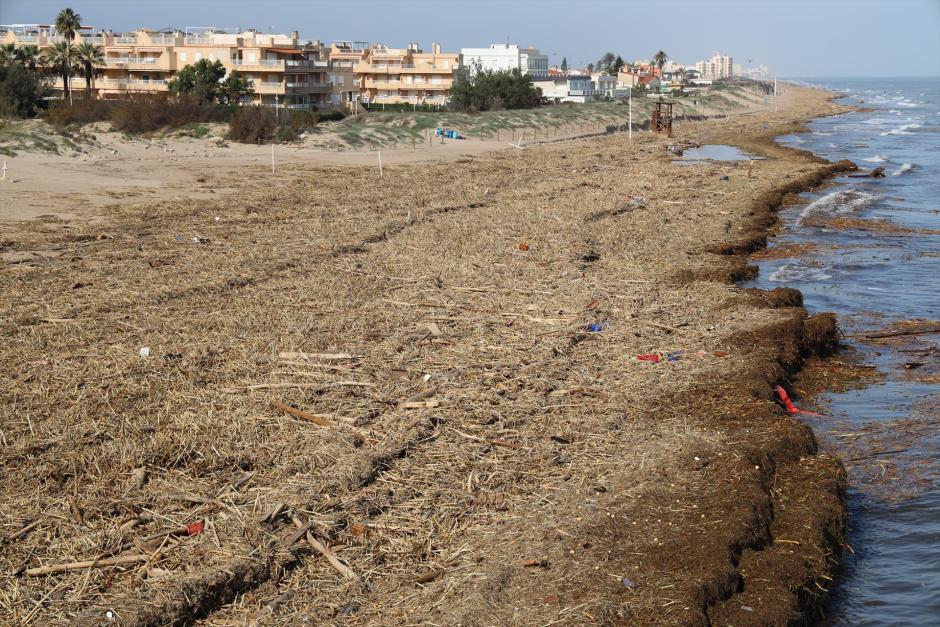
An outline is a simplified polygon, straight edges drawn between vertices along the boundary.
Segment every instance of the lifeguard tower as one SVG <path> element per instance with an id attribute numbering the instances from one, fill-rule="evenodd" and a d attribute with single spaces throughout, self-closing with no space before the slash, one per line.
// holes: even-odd
<path id="1" fill-rule="evenodd" d="M 665 133 L 667 137 L 671 137 L 672 127 L 672 113 L 673 103 L 668 101 L 656 101 L 654 104 L 654 109 L 652 113 L 651 126 L 651 130 L 656 133 Z"/>

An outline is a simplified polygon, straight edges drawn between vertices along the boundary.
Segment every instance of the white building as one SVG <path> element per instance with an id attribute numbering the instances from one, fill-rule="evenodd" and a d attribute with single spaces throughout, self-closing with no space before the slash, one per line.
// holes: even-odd
<path id="1" fill-rule="evenodd" d="M 535 86 L 540 88 L 544 97 L 556 103 L 570 102 L 583 103 L 595 100 L 595 91 L 591 76 L 583 75 L 553 75 L 551 76 L 533 76 L 532 81 Z"/>
<path id="2" fill-rule="evenodd" d="M 733 60 L 731 56 L 723 55 L 719 52 L 715 51 L 710 59 L 702 61 L 698 61 L 695 65 L 695 69 L 699 72 L 701 78 L 712 79 L 730 78 L 733 74 Z"/>
<path id="3" fill-rule="evenodd" d="M 548 74 L 548 56 L 540 53 L 536 48 L 521 48 L 515 44 L 492 44 L 487 48 L 463 48 L 461 52 L 463 60 L 463 66 L 474 72 L 478 69 L 485 71 L 503 71 L 518 69 L 524 74 L 535 76 L 540 76 Z"/>
<path id="4" fill-rule="evenodd" d="M 599 98 L 607 98 L 614 99 L 624 97 L 629 95 L 629 88 L 623 88 L 618 86 L 618 77 L 605 73 L 593 73 L 591 77 L 596 96 Z"/>

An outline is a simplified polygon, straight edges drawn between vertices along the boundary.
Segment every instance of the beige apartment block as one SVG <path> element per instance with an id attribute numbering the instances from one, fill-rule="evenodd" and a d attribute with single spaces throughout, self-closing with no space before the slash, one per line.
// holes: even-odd
<path id="1" fill-rule="evenodd" d="M 381 44 L 376 44 L 368 48 L 363 59 L 354 66 L 354 76 L 359 82 L 361 101 L 370 105 L 379 104 L 447 104 L 455 75 L 460 69 L 460 53 L 442 53 L 440 44 L 434 43 L 430 53 L 423 52 L 415 42 L 405 48 L 389 48 Z"/>
<path id="2" fill-rule="evenodd" d="M 356 110 L 361 98 L 361 79 L 356 76 L 355 69 L 367 56 L 370 46 L 369 42 L 345 41 L 334 41 L 328 50 L 329 70 L 329 80 L 332 85 L 332 105 L 337 108 L 341 107 L 350 110 Z"/>
<path id="3" fill-rule="evenodd" d="M 90 42 L 102 48 L 106 60 L 95 82 L 95 92 L 101 98 L 119 98 L 132 94 L 166 92 L 168 83 L 180 69 L 203 59 L 220 61 L 229 74 L 234 71 L 252 80 L 254 89 L 253 104 L 282 106 L 292 108 L 321 108 L 330 106 L 331 85 L 328 79 L 328 61 L 319 59 L 320 46 L 311 42 L 301 45 L 297 31 L 290 35 L 262 33 L 252 30 L 229 33 L 214 29 L 163 32 L 141 29 L 128 33 L 119 34 L 108 31 L 78 33 L 75 43 Z M 17 45 L 33 44 L 45 49 L 63 38 L 51 27 L 40 25 L 19 25 L 12 27 L 3 27 L 6 31 L 0 41 Z M 84 78 L 74 77 L 71 83 L 77 94 L 84 87 Z M 60 78 L 53 83 L 54 88 L 61 90 L 63 86 Z"/>

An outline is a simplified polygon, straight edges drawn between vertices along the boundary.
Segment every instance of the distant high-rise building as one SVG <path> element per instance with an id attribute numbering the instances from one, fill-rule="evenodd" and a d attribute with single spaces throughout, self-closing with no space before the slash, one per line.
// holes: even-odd
<path id="1" fill-rule="evenodd" d="M 710 59 L 696 62 L 695 68 L 699 73 L 702 78 L 715 80 L 713 79 L 730 78 L 734 73 L 733 60 L 731 56 L 721 55 L 720 52 L 715 51 Z"/>

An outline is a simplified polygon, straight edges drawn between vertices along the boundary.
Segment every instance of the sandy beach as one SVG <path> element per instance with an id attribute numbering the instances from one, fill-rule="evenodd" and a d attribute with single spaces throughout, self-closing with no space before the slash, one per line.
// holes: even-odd
<path id="1" fill-rule="evenodd" d="M 252 147 L 208 154 L 204 144 L 165 147 L 164 160 L 144 157 L 164 148 L 128 143 L 114 163 L 119 177 L 62 157 L 12 172 L 0 239 L 0 408 L 0 528 L 0 621 L 30 624 L 355 624 L 779 624 L 815 616 L 837 570 L 845 528 L 842 467 L 818 451 L 812 431 L 775 402 L 774 385 L 787 382 L 809 356 L 828 354 L 839 336 L 832 315 L 807 316 L 796 290 L 751 291 L 732 284 L 754 272 L 744 255 L 763 247 L 781 206 L 851 164 L 829 164 L 772 141 L 810 118 L 842 111 L 825 92 L 790 86 L 777 104 L 723 119 L 677 125 L 675 137 L 618 133 L 494 151 L 485 141 L 463 143 L 441 160 L 389 154 L 381 177 L 374 164 L 285 153 L 272 176 L 269 156 Z M 667 145 L 732 144 L 761 159 L 679 165 Z M 62 190 L 39 189 L 61 180 Z"/>

